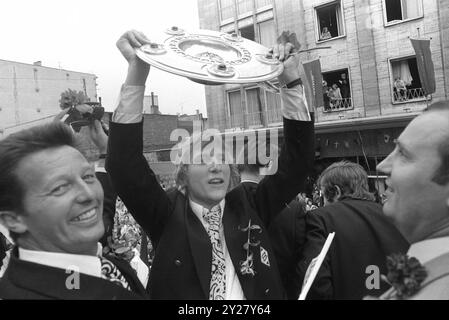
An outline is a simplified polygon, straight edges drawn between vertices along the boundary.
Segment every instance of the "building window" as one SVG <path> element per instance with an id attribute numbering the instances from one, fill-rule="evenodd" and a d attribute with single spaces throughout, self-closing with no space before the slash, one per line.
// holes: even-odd
<path id="1" fill-rule="evenodd" d="M 282 122 L 281 107 L 281 99 L 279 94 L 267 91 L 266 92 L 266 98 L 267 110 L 266 119 L 268 124 Z"/>
<path id="2" fill-rule="evenodd" d="M 351 109 L 353 109 L 349 71 L 347 68 L 329 72 L 327 72 L 322 74 L 323 78 L 323 90 L 324 112 L 341 111 Z"/>
<path id="3" fill-rule="evenodd" d="M 281 99 L 279 94 L 264 90 L 259 87 L 254 87 L 250 88 L 245 88 L 245 104 L 242 105 L 240 90 L 227 91 L 230 118 L 229 122 L 230 128 L 238 128 L 259 127 L 282 122 L 281 105 Z"/>
<path id="4" fill-rule="evenodd" d="M 414 101 L 419 101 L 425 99 L 425 93 L 422 87 L 417 65 L 416 57 L 409 57 L 400 59 L 390 60 L 392 79 L 393 83 L 392 88 L 393 103 L 397 103 Z"/>
<path id="5" fill-rule="evenodd" d="M 239 29 L 241 36 L 249 40 L 254 41 L 258 40 L 261 44 L 267 47 L 272 47 L 276 42 L 277 37 L 275 31 L 274 19 L 272 19 L 257 24 L 255 29 L 253 24 Z M 257 37 L 256 36 L 255 31 L 258 32 Z"/>
<path id="6" fill-rule="evenodd" d="M 254 25 L 250 25 L 242 28 L 240 28 L 240 35 L 245 38 L 249 40 L 255 41 L 255 36 Z"/>
<path id="7" fill-rule="evenodd" d="M 230 115 L 230 127 L 232 128 L 236 128 L 238 127 L 243 128 L 244 126 L 244 122 L 242 106 L 241 99 L 241 94 L 240 90 L 236 91 L 232 91 L 228 92 L 229 111 Z"/>
<path id="8" fill-rule="evenodd" d="M 263 116 L 264 116 L 263 112 L 262 95 L 261 97 L 262 90 L 259 88 L 253 88 L 249 89 L 246 89 L 247 114 L 248 126 L 259 126 L 263 124 Z"/>
<path id="9" fill-rule="evenodd" d="M 422 0 L 384 0 L 385 4 L 384 8 L 385 10 L 385 15 L 387 24 L 393 24 L 399 22 L 416 18 L 422 17 L 423 13 L 422 6 Z"/>
<path id="10" fill-rule="evenodd" d="M 315 8 L 316 13 L 317 23 L 318 31 L 317 29 L 318 37 L 318 41 L 323 41 L 342 36 L 344 35 L 343 19 L 340 1 L 337 1 Z"/>
<path id="11" fill-rule="evenodd" d="M 274 1 L 270 0 L 256 0 L 256 9 L 258 9 L 269 6 L 272 6 L 272 2 Z"/>
<path id="12" fill-rule="evenodd" d="M 234 0 L 220 0 L 220 5 L 221 19 L 222 21 L 225 20 L 232 18 L 234 18 Z"/>
<path id="13" fill-rule="evenodd" d="M 258 24 L 259 34 L 259 42 L 264 46 L 268 47 L 272 47 L 276 42 L 277 37 L 275 27 L 274 20 L 272 19 L 260 23 Z"/>
<path id="14" fill-rule="evenodd" d="M 241 15 L 254 12 L 253 11 L 253 0 L 237 0 L 237 9 L 238 15 Z"/>

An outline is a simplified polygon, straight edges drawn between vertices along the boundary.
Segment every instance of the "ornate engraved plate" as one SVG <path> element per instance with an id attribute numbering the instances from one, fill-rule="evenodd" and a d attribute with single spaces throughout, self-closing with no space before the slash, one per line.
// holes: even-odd
<path id="1" fill-rule="evenodd" d="M 136 50 L 138 57 L 151 65 L 165 71 L 179 75 L 204 84 L 216 84 L 231 83 L 235 84 L 252 83 L 257 83 L 270 80 L 278 76 L 283 70 L 283 64 L 269 55 L 268 48 L 234 34 L 205 30 L 189 33 L 175 27 L 166 30 L 166 39 L 160 43 L 147 44 Z"/>

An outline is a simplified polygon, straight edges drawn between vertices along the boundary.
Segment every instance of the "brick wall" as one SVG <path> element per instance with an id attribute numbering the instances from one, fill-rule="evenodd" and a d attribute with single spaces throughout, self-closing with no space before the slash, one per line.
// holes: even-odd
<path id="1" fill-rule="evenodd" d="M 144 114 L 144 121 L 143 133 L 144 141 L 144 150 L 145 152 L 174 145 L 175 143 L 170 141 L 170 133 L 178 127 L 178 119 L 176 115 L 166 115 L 148 114 Z"/>

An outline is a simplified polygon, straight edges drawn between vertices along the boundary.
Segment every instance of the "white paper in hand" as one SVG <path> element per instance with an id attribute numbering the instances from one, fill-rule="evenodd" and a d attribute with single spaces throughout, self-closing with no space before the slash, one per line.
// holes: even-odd
<path id="1" fill-rule="evenodd" d="M 322 249 L 319 255 L 312 260 L 307 269 L 305 277 L 303 283 L 302 289 L 300 294 L 298 300 L 305 300 L 308 292 L 309 291 L 314 280 L 328 251 L 331 244 L 335 235 L 335 231 L 327 235 L 328 236 Z"/>

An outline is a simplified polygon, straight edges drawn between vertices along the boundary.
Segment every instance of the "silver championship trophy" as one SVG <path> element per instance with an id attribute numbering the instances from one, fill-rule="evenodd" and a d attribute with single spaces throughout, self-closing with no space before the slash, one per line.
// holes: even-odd
<path id="1" fill-rule="evenodd" d="M 190 33 L 180 28 L 173 26 L 165 31 L 164 39 L 160 42 L 154 42 L 144 45 L 136 50 L 138 57 L 147 63 L 164 71 L 186 77 L 193 81 L 207 85 L 238 84 L 256 83 L 268 90 L 278 92 L 278 88 L 270 82 L 283 72 L 284 65 L 274 56 L 273 51 L 260 44 L 242 37 L 236 33 L 228 33 L 206 30 L 200 30 Z M 320 47 L 299 51 L 300 46 L 295 33 L 283 32 L 277 40 L 278 44 L 289 42 L 295 47 L 293 54 L 319 49 L 327 49 L 331 47 Z"/>
<path id="2" fill-rule="evenodd" d="M 267 48 L 253 41 L 246 39 L 235 33 L 231 34 L 206 30 L 189 33 L 177 27 L 173 27 L 166 30 L 167 37 L 163 42 L 147 44 L 137 49 L 137 54 L 140 59 L 157 68 L 174 74 L 186 77 L 198 83 L 209 85 L 256 83 L 268 81 L 278 76 L 283 70 L 283 64 L 277 60 Z"/>

